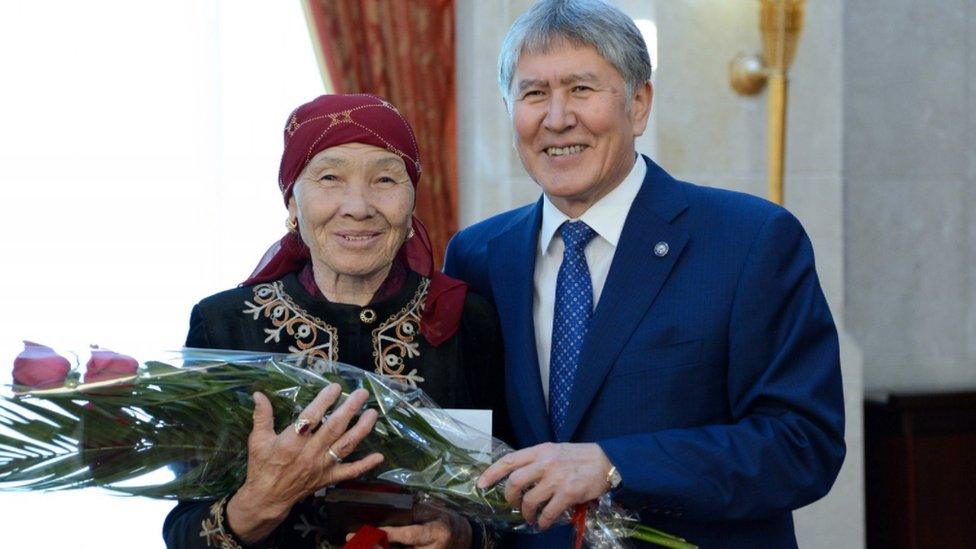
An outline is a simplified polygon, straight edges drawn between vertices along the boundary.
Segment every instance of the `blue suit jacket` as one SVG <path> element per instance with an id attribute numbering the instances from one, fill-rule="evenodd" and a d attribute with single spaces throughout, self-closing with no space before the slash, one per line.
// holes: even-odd
<path id="1" fill-rule="evenodd" d="M 551 432 L 539 372 L 533 322 L 533 276 L 541 217 L 541 201 L 491 218 L 457 233 L 448 248 L 444 271 L 467 282 L 496 304 L 502 321 L 506 361 L 507 404 L 518 448 L 549 441 L 598 442 L 624 479 L 614 498 L 639 514 L 642 521 L 705 547 L 794 547 L 795 543 L 791 511 L 825 495 L 836 477 L 845 454 L 843 404 L 837 333 L 815 271 L 812 247 L 799 222 L 783 208 L 752 196 L 679 182 L 645 156 L 649 171 L 627 216 L 602 295 L 592 316 L 564 430 Z M 518 546 L 568 547 L 570 531 L 564 526 L 538 536 L 521 536 Z M 668 253 L 661 258 L 653 252 L 657 242 L 668 243 Z"/>

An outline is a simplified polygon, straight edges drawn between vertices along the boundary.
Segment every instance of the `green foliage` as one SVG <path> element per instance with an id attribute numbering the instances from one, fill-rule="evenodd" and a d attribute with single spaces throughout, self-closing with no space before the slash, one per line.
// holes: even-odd
<path id="1" fill-rule="evenodd" d="M 436 468 L 463 470 L 475 476 L 486 466 L 467 451 L 454 446 L 416 411 L 414 404 L 376 378 L 340 371 L 319 374 L 271 358 L 262 362 L 203 361 L 180 369 L 160 362 L 147 362 L 136 377 L 71 387 L 23 392 L 0 400 L 0 423 L 9 429 L 8 434 L 0 433 L 0 486 L 9 490 L 59 490 L 97 486 L 127 494 L 168 499 L 206 499 L 234 492 L 245 481 L 247 441 L 252 426 L 253 394 L 256 390 L 268 395 L 273 407 L 277 431 L 286 428 L 326 383 L 339 382 L 344 388 L 343 400 L 354 389 L 363 385 L 372 395 L 366 406 L 381 410 L 377 428 L 361 445 L 354 457 L 379 450 L 386 458 L 374 478 L 393 471 L 400 474 L 427 471 Z M 162 484 L 131 485 L 132 479 L 167 466 L 177 474 L 175 480 Z M 438 489 L 458 497 L 457 484 L 448 480 Z M 497 490 L 491 503 L 503 505 L 504 499 Z M 466 493 L 480 503 L 484 499 L 480 494 Z"/>
<path id="2" fill-rule="evenodd" d="M 362 441 L 350 460 L 375 452 L 383 453 L 385 461 L 368 475 L 373 479 L 392 483 L 426 493 L 456 511 L 512 527 L 524 525 L 520 513 L 505 501 L 503 482 L 482 491 L 474 483 L 488 464 L 485 454 L 456 446 L 418 411 L 436 407 L 421 391 L 402 386 L 391 380 L 343 364 L 307 364 L 305 357 L 187 349 L 178 355 L 181 368 L 162 362 L 145 362 L 136 376 L 80 385 L 75 375 L 61 388 L 36 390 L 20 386 L 12 397 L 0 396 L 0 490 L 57 490 L 99 487 L 125 494 L 166 499 L 211 499 L 235 492 L 245 482 L 248 437 L 252 428 L 253 392 L 263 392 L 272 403 L 277 432 L 287 428 L 325 385 L 339 383 L 343 390 L 340 403 L 356 388 L 366 388 L 371 396 L 365 407 L 379 410 L 379 418 L 373 432 Z M 692 547 L 681 540 L 636 524 L 624 534 L 671 547 Z M 133 484 L 140 477 L 164 468 L 174 471 L 174 478 L 169 482 Z M 486 457 L 493 460 L 509 449 L 503 446 Z"/>

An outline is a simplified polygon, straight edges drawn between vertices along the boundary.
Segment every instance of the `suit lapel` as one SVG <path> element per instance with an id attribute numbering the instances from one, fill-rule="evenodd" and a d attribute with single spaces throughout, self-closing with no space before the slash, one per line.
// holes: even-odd
<path id="1" fill-rule="evenodd" d="M 538 234 L 541 223 L 541 198 L 524 216 L 488 243 L 489 266 L 492 289 L 499 315 L 501 319 L 508 359 L 506 363 L 507 385 L 515 391 L 519 403 L 523 406 L 526 418 L 536 443 L 551 440 L 552 435 L 543 393 L 538 363 L 533 312 L 534 270 L 537 251 Z"/>
<path id="2" fill-rule="evenodd" d="M 562 430 L 556 434 L 556 441 L 569 441 L 622 348 L 645 315 L 681 254 L 688 240 L 688 233 L 674 227 L 670 222 L 688 207 L 683 192 L 675 181 L 656 164 L 644 157 L 648 165 L 648 172 L 640 190 L 627 216 L 605 285 L 590 325 L 582 352 L 580 365 L 570 398 L 570 409 Z M 667 253 L 662 256 L 655 254 L 655 245 L 660 242 L 667 243 Z"/>

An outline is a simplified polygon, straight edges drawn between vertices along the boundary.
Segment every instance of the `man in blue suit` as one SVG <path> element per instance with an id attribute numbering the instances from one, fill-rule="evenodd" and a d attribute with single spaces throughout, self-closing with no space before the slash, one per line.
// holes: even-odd
<path id="1" fill-rule="evenodd" d="M 542 0 L 513 23 L 499 56 L 500 85 L 512 122 L 516 149 L 529 175 L 542 187 L 543 196 L 535 203 L 493 217 L 458 233 L 448 248 L 445 270 L 493 300 L 501 316 L 506 354 L 507 403 L 519 450 L 500 460 L 481 476 L 481 487 L 507 478 L 506 497 L 545 533 L 517 539 L 518 546 L 569 547 L 570 528 L 554 525 L 566 509 L 606 494 L 640 515 L 640 520 L 705 547 L 795 547 L 792 511 L 827 494 L 844 458 L 842 391 L 836 330 L 816 275 L 811 245 L 799 222 L 783 208 L 751 196 L 677 181 L 648 158 L 635 153 L 635 138 L 644 132 L 652 104 L 651 63 L 643 39 L 630 18 L 601 0 Z"/>

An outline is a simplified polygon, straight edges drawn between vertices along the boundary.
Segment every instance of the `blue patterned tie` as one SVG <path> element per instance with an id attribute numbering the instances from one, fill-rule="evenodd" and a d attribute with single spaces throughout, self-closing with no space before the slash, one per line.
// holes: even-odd
<path id="1" fill-rule="evenodd" d="M 597 233 L 582 221 L 572 222 L 566 221 L 559 228 L 565 247 L 563 259 L 558 272 L 555 296 L 549 377 L 550 403 L 550 421 L 554 432 L 559 432 L 565 422 L 569 407 L 569 400 L 579 362 L 581 351 L 593 308 L 593 291 L 589 270 L 584 253 L 585 246 Z"/>

